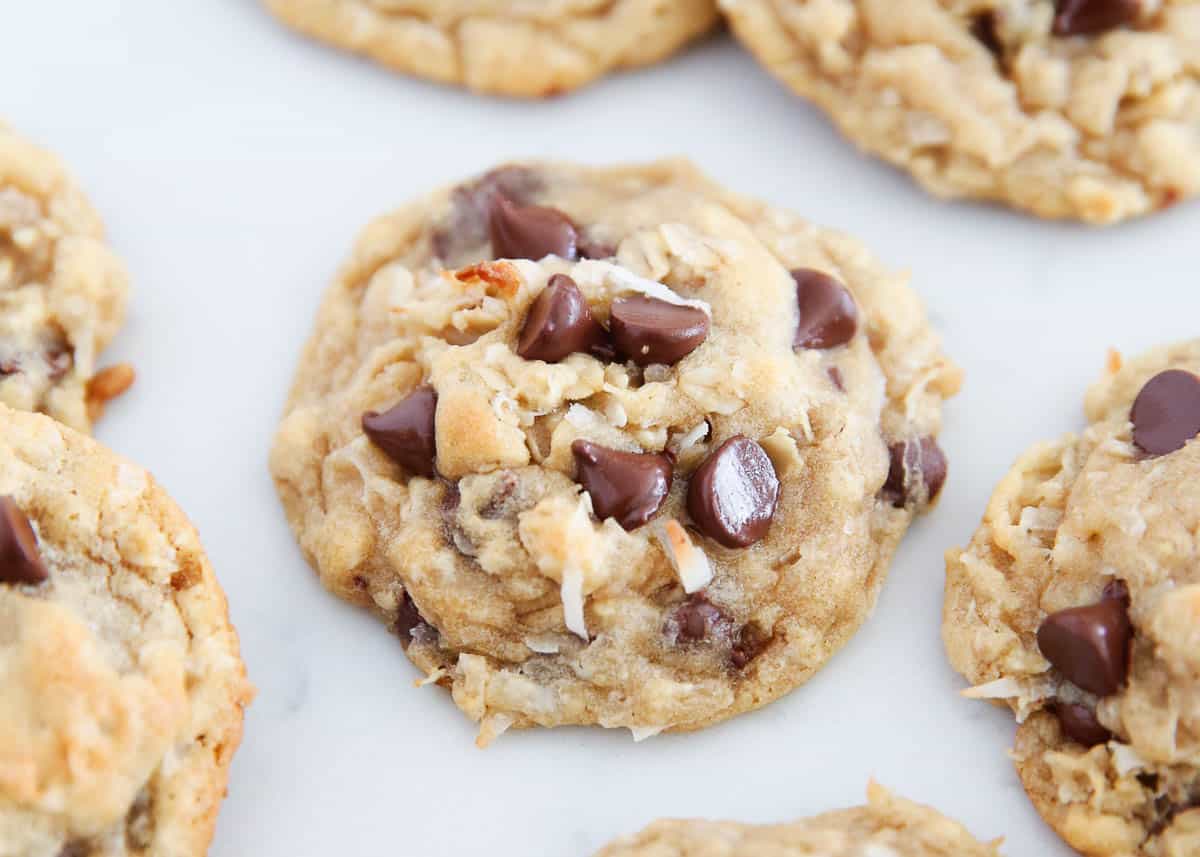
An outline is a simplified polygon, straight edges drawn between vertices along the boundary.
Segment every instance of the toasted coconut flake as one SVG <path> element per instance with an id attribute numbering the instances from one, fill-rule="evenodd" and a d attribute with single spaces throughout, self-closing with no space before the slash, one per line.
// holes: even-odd
<path id="1" fill-rule="evenodd" d="M 637 293 L 673 304 L 699 308 L 711 317 L 712 313 L 711 306 L 703 301 L 686 299 L 679 295 L 663 283 L 641 277 L 618 265 L 608 262 L 596 260 L 587 260 L 577 264 L 573 272 L 576 278 L 607 286 L 617 293 Z"/>
<path id="2" fill-rule="evenodd" d="M 444 668 L 437 668 L 426 677 L 414 681 L 414 687 L 421 688 L 432 684 L 436 684 L 441 679 L 448 674 Z"/>
<path id="3" fill-rule="evenodd" d="M 521 285 L 521 278 L 515 266 L 506 261 L 488 261 L 457 270 L 453 275 L 456 280 L 466 285 L 482 285 L 487 292 L 508 299 L 516 295 Z"/>
<path id="4" fill-rule="evenodd" d="M 1022 687 L 1013 677 L 1003 677 L 998 679 L 962 690 L 960 695 L 972 699 L 1009 699 L 1018 697 L 1022 695 Z"/>
<path id="5" fill-rule="evenodd" d="M 476 745 L 479 749 L 485 749 L 497 738 L 509 729 L 514 722 L 514 717 L 504 713 L 497 713 L 486 716 L 480 723 L 480 728 L 475 741 Z"/>
<path id="6" fill-rule="evenodd" d="M 703 550 L 694 544 L 684 527 L 675 519 L 668 519 L 655 526 L 655 534 L 676 571 L 686 593 L 694 593 L 704 588 L 712 580 L 713 574 L 709 561 Z"/>

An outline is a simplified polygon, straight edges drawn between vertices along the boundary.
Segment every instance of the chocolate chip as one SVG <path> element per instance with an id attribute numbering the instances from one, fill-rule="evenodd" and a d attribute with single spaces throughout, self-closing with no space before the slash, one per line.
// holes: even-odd
<path id="1" fill-rule="evenodd" d="M 613 243 L 584 236 L 580 236 L 577 243 L 578 256 L 583 259 L 608 259 L 616 256 L 617 248 Z"/>
<path id="2" fill-rule="evenodd" d="M 1114 579 L 1107 584 L 1102 592 L 1101 600 L 1112 600 L 1121 603 L 1126 609 L 1130 606 L 1131 602 L 1130 594 L 1126 582 L 1120 579 Z"/>
<path id="3" fill-rule="evenodd" d="M 1112 738 L 1112 734 L 1099 722 L 1093 709 L 1081 704 L 1057 702 L 1053 708 L 1064 733 L 1069 739 L 1085 746 L 1090 747 L 1105 743 Z"/>
<path id="4" fill-rule="evenodd" d="M 731 653 L 731 662 L 735 668 L 741 670 L 760 655 L 767 647 L 773 636 L 755 622 L 750 622 L 740 628 Z"/>
<path id="5" fill-rule="evenodd" d="M 1081 688 L 1101 696 L 1110 696 L 1120 689 L 1127 676 L 1132 632 L 1126 608 L 1119 600 L 1109 599 L 1088 606 L 1065 609 L 1052 614 L 1043 621 L 1037 632 L 1037 640 L 1040 651 L 1065 678 Z"/>
<path id="6" fill-rule="evenodd" d="M 10 496 L 1 496 L 0 501 L 0 583 L 13 584 L 38 584 L 48 579 L 48 573 L 41 557 L 37 538 L 27 518 Z"/>
<path id="7" fill-rule="evenodd" d="M 729 626 L 731 620 L 702 593 L 695 593 L 673 610 L 667 627 L 674 629 L 677 641 L 692 643 L 703 642 Z"/>
<path id="8" fill-rule="evenodd" d="M 589 305 L 574 280 L 565 274 L 554 274 L 531 307 L 518 340 L 517 352 L 522 358 L 555 363 L 574 353 L 589 351 L 607 338 L 607 331 L 593 318 Z"/>
<path id="9" fill-rule="evenodd" d="M 674 465 L 669 456 L 661 454 L 624 452 L 604 447 L 586 440 L 578 439 L 571 445 L 577 468 L 577 480 L 590 495 L 595 513 L 601 519 L 614 518 L 625 530 L 632 530 L 643 525 L 655 515 L 661 507 L 670 489 Z"/>
<path id="10" fill-rule="evenodd" d="M 780 487 L 772 462 L 760 445 L 740 434 L 727 440 L 700 465 L 691 478 L 687 499 L 688 512 L 703 533 L 726 547 L 733 548 L 747 547 L 762 539 L 767 533 L 776 510 Z"/>
<path id="11" fill-rule="evenodd" d="M 421 476 L 431 477 L 435 475 L 434 463 L 436 452 L 435 428 L 437 394 L 431 387 L 419 387 L 390 409 L 382 413 L 368 412 L 361 417 L 363 430 L 373 443 L 399 464 Z"/>
<path id="12" fill-rule="evenodd" d="M 395 632 L 400 638 L 402 647 L 407 649 L 422 626 L 428 627 L 409 594 L 405 592 L 402 600 L 397 610 L 394 626 Z"/>
<path id="13" fill-rule="evenodd" d="M 498 194 L 492 198 L 489 220 L 493 256 L 497 258 L 539 260 L 550 254 L 569 260 L 577 258 L 577 230 L 568 217 L 555 208 L 519 205 Z"/>
<path id="14" fill-rule="evenodd" d="M 1053 33 L 1058 36 L 1069 36 L 1100 33 L 1133 22 L 1140 13 L 1140 0 L 1056 0 L 1056 12 L 1053 24 Z"/>
<path id="15" fill-rule="evenodd" d="M 944 453 L 933 437 L 917 438 L 889 445 L 890 466 L 888 475 L 883 488 L 884 495 L 897 509 L 909 505 L 924 505 L 934 501 L 944 486 L 948 471 L 948 463 Z"/>
<path id="16" fill-rule="evenodd" d="M 975 15 L 971 22 L 970 29 L 971 34 L 995 56 L 1000 57 L 1003 53 L 1003 46 L 999 38 L 997 28 L 996 15 L 995 10 L 991 10 Z"/>
<path id="17" fill-rule="evenodd" d="M 450 260 L 469 250 L 477 249 L 489 239 L 488 223 L 492 198 L 499 193 L 514 202 L 522 204 L 532 199 L 543 184 L 540 174 L 526 167 L 508 166 L 493 170 L 475 181 L 461 185 L 452 192 L 450 211 L 445 221 L 434 230 L 431 240 L 434 252 L 441 260 Z"/>
<path id="18" fill-rule="evenodd" d="M 1180 449 L 1200 432 L 1200 378 L 1190 372 L 1179 370 L 1167 370 L 1156 375 L 1144 385 L 1133 403 L 1130 416 L 1133 426 L 1133 443 L 1149 456 L 1162 456 Z"/>
<path id="19" fill-rule="evenodd" d="M 856 334 L 858 323 L 858 310 L 853 298 L 843 285 L 828 275 L 812 269 L 798 269 L 791 272 L 796 285 L 799 316 L 793 344 L 794 349 L 828 349 L 845 344 Z"/>
<path id="20" fill-rule="evenodd" d="M 696 349 L 708 336 L 710 321 L 708 315 L 697 307 L 676 304 L 653 298 L 638 296 L 615 300 L 611 307 L 611 331 L 618 353 L 641 366 L 660 364 L 673 365 Z"/>

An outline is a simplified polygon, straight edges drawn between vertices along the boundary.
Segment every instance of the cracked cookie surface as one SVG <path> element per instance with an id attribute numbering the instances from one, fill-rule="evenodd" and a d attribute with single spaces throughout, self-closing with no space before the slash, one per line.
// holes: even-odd
<path id="1" fill-rule="evenodd" d="M 114 336 L 123 320 L 128 287 L 125 269 L 104 243 L 102 226 L 96 213 L 54 156 L 28 142 L 0 123 L 0 403 L 19 409 L 43 412 L 74 428 L 87 431 L 107 400 L 124 391 L 132 381 L 132 369 L 124 364 L 97 371 L 98 354 Z"/>
<path id="2" fill-rule="evenodd" d="M 937 496 L 946 462 L 935 442 L 943 399 L 957 391 L 960 372 L 945 357 L 905 276 L 888 273 L 854 240 L 715 186 L 684 161 L 606 169 L 539 163 L 511 165 L 408 205 L 368 226 L 326 297 L 298 370 L 270 461 L 278 490 L 301 546 L 329 590 L 374 611 L 401 635 L 407 655 L 479 725 L 482 744 L 510 726 L 586 724 L 631 728 L 636 736 L 702 727 L 768 703 L 807 680 L 853 633 L 872 608 L 893 551 L 913 517 Z"/>
<path id="3" fill-rule="evenodd" d="M 1041 814 L 1076 849 L 1088 855 L 1144 855 L 1170 857 L 1200 853 L 1200 693 L 1197 630 L 1200 626 L 1200 441 L 1200 340 L 1154 350 L 1124 365 L 1114 352 L 1105 376 L 1086 394 L 1087 429 L 1030 449 L 998 487 L 967 550 L 949 551 L 943 635 L 951 662 L 974 685 L 965 695 L 1010 705 L 1019 720 L 1013 756 L 1024 787 Z"/>
<path id="4" fill-rule="evenodd" d="M 474 91 L 522 97 L 544 97 L 576 89 L 609 72 L 658 62 L 712 28 L 717 19 L 715 0 L 419 0 L 264 0 L 269 9 L 289 26 L 312 37 L 369 57 L 395 70 L 440 82 L 462 85 Z"/>
<path id="5" fill-rule="evenodd" d="M 600 852 L 595 857 L 998 857 L 997 845 L 980 843 L 962 826 L 932 809 L 896 796 L 876 784 L 869 785 L 867 805 L 830 812 L 793 823 L 773 825 L 756 825 L 698 820 L 665 820 L 654 823 L 640 833 L 615 842 Z"/>
<path id="6" fill-rule="evenodd" d="M 251 698 L 234 631 L 228 622 L 226 602 L 190 523 L 147 473 L 84 436 L 42 415 L 13 411 L 0 404 L 0 852 L 7 857 L 177 857 L 206 854 L 225 786 L 228 765 L 241 737 L 243 707 Z"/>
<path id="7" fill-rule="evenodd" d="M 860 147 L 910 172 L 926 189 L 940 196 L 997 200 L 1048 218 L 1074 218 L 1102 225 L 1157 210 L 1200 192 L 1200 5 L 1187 0 L 857 0 L 721 0 L 735 32 L 778 78 L 829 113 L 844 134 Z"/>

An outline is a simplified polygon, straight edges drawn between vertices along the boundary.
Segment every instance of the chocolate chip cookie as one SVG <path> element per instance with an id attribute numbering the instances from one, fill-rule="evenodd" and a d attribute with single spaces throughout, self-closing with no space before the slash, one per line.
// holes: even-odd
<path id="1" fill-rule="evenodd" d="M 445 83 L 458 84 L 478 92 L 524 97 L 545 97 L 576 89 L 611 71 L 656 63 L 712 28 L 717 19 L 715 0 L 539 0 L 531 3 L 518 0 L 303 0 L 265 0 L 267 7 L 286 24 L 314 38 L 366 56 L 392 69 Z"/>
<path id="2" fill-rule="evenodd" d="M 932 809 L 895 796 L 882 787 L 872 783 L 868 789 L 868 803 L 864 806 L 831 812 L 793 823 L 760 826 L 698 820 L 662 820 L 633 836 L 622 839 L 605 848 L 595 857 L 998 857 L 998 843 L 982 844 L 962 826 Z"/>
<path id="3" fill-rule="evenodd" d="M 1200 192 L 1200 7 L 1188 0 L 815 0 L 722 0 L 721 4 L 737 34 L 778 78 L 829 113 L 844 134 L 859 146 L 909 171 L 926 189 L 940 196 L 997 200 L 1048 218 L 1075 218 L 1101 225 L 1158 210 Z"/>
<path id="4" fill-rule="evenodd" d="M 125 270 L 103 241 L 103 228 L 97 215 L 54 156 L 28 142 L 0 123 L 0 403 L 19 409 L 43 412 L 74 428 L 87 431 L 108 400 L 125 391 L 133 381 L 133 369 L 125 364 L 97 371 L 98 354 L 114 336 L 123 320 L 128 287 Z"/>
<path id="5" fill-rule="evenodd" d="M 1200 619 L 1200 460 L 1200 339 L 1156 350 L 1126 364 L 1114 353 L 1104 377 L 1086 395 L 1087 429 L 1027 451 L 998 488 L 968 549 L 949 552 L 943 635 L 951 661 L 974 685 L 965 695 L 1010 705 L 1019 720 L 1014 757 L 1024 787 L 1043 816 L 1074 848 L 1088 855 L 1188 855 L 1200 853 L 1200 646 L 1196 645 Z"/>
<path id="6" fill-rule="evenodd" d="M 251 698 L 234 631 L 228 621 L 225 600 L 191 525 L 147 473 L 84 436 L 44 416 L 0 407 L 0 852 L 7 857 L 109 857 L 205 854 L 224 792 L 228 765 L 241 737 L 243 707 Z"/>
<path id="7" fill-rule="evenodd" d="M 912 518 L 935 500 L 946 476 L 946 460 L 936 442 L 942 403 L 960 384 L 905 277 L 885 272 L 856 241 L 714 186 L 684 161 L 608 169 L 538 163 L 510 165 L 409 205 L 369 225 L 328 293 L 300 364 L 270 462 L 280 495 L 304 551 L 332 592 L 371 609 L 399 634 L 410 658 L 480 726 L 482 743 L 510 726 L 586 724 L 631 728 L 637 736 L 702 727 L 772 701 L 807 680 L 853 633 L 873 606 L 893 551 Z"/>

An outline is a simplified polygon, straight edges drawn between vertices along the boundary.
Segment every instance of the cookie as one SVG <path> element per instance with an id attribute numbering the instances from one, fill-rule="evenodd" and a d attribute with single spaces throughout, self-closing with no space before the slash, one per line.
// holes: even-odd
<path id="1" fill-rule="evenodd" d="M 873 782 L 868 788 L 868 803 L 864 806 L 830 812 L 790 824 L 755 825 L 697 820 L 660 820 L 639 833 L 616 842 L 601 851 L 595 857 L 952 857 L 998 857 L 998 843 L 982 844 L 963 827 L 933 809 L 896 796 Z"/>
<path id="2" fill-rule="evenodd" d="M 96 213 L 54 156 L 23 139 L 0 123 L 0 402 L 14 408 L 43 412 L 74 428 L 87 431 L 108 400 L 125 391 L 133 381 L 133 369 L 124 364 L 97 371 L 98 354 L 114 336 L 123 320 L 128 287 L 125 269 L 105 244 L 103 228 Z"/>
<path id="3" fill-rule="evenodd" d="M 1197 645 L 1200 611 L 1200 446 L 1200 339 L 1153 351 L 1124 365 L 1114 351 L 1106 374 L 1086 395 L 1087 429 L 1029 450 L 1000 484 L 969 547 L 948 553 L 943 635 L 951 662 L 974 685 L 965 695 L 1009 705 L 1019 720 L 1014 757 L 1024 787 L 1039 811 L 1067 842 L 1084 854 L 1160 857 L 1200 853 L 1200 649 Z"/>
<path id="4" fill-rule="evenodd" d="M 84 436 L 44 416 L 0 407 L 0 852 L 7 857 L 204 856 L 225 789 L 227 769 L 241 736 L 243 709 L 250 697 L 235 633 L 228 620 L 225 599 L 190 523 L 147 473 Z"/>
<path id="5" fill-rule="evenodd" d="M 832 0 L 720 0 L 736 34 L 778 78 L 829 113 L 842 132 L 861 148 L 909 171 L 924 188 L 941 197 L 968 197 L 1002 202 L 1046 218 L 1073 218 L 1101 225 L 1159 210 L 1200 191 L 1200 7 L 1186 0 Z"/>
<path id="6" fill-rule="evenodd" d="M 457 84 L 477 92 L 522 97 L 546 97 L 574 90 L 610 72 L 659 62 L 713 27 L 717 19 L 715 0 L 559 0 L 529 3 L 518 0 L 407 0 L 265 0 L 267 7 L 286 24 L 311 37 L 366 56 L 394 70 L 444 83 Z"/>
<path id="7" fill-rule="evenodd" d="M 913 517 L 936 497 L 947 472 L 937 441 L 941 404 L 960 384 L 905 277 L 886 272 L 856 241 L 714 186 L 684 161 L 605 169 L 542 163 L 511 165 L 409 205 L 369 225 L 325 298 L 274 444 L 271 467 L 290 522 L 327 588 L 370 609 L 398 632 L 410 658 L 481 727 L 481 743 L 510 726 L 586 724 L 631 728 L 637 736 L 702 727 L 771 701 L 807 680 L 852 634 L 873 607 L 893 550 Z"/>

